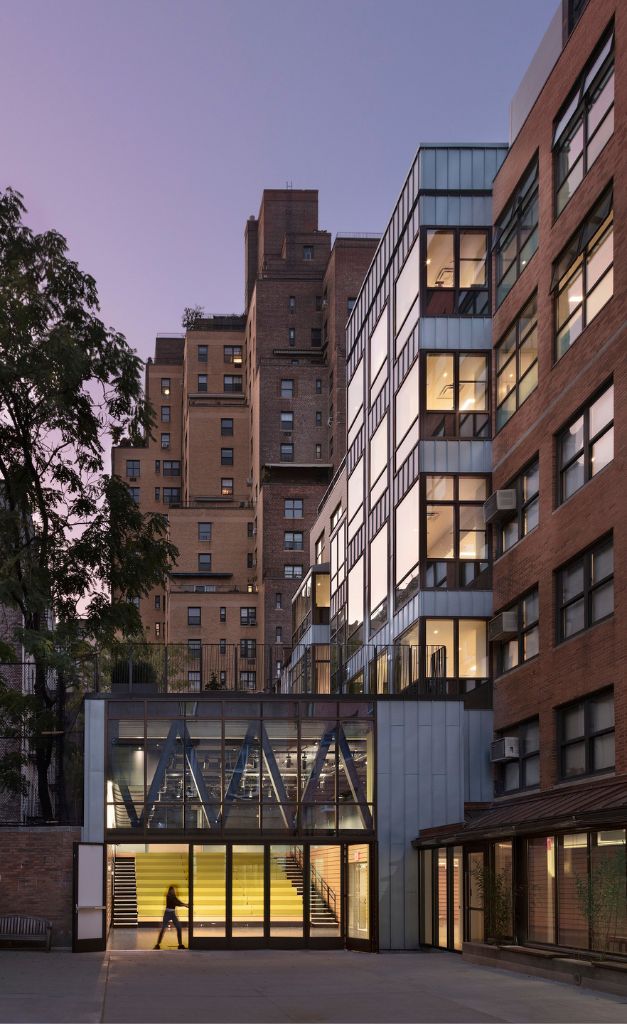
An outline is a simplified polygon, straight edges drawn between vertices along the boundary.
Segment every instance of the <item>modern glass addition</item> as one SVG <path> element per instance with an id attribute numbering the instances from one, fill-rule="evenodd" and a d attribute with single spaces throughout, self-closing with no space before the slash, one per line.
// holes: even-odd
<path id="1" fill-rule="evenodd" d="M 386 413 L 370 441 L 369 451 L 370 471 L 370 509 L 375 506 L 387 488 L 388 446 L 388 417 Z"/>
<path id="2" fill-rule="evenodd" d="M 419 588 L 419 562 L 420 558 L 419 543 L 420 500 L 419 496 L 420 484 L 416 482 L 398 505 L 395 512 L 395 606 L 399 607 L 412 597 Z"/>
<path id="3" fill-rule="evenodd" d="M 499 643 L 496 647 L 496 668 L 497 674 L 502 674 L 536 656 L 539 652 L 539 597 L 537 586 L 508 610 L 516 612 L 517 625 L 516 634 L 512 637 Z"/>
<path id="4" fill-rule="evenodd" d="M 559 434 L 557 440 L 559 475 L 559 500 L 563 503 L 614 459 L 614 389 L 612 384 L 604 390 L 594 402 L 586 408 L 566 427 Z"/>
<path id="5" fill-rule="evenodd" d="M 407 319 L 415 304 L 419 293 L 420 271 L 420 243 L 418 238 L 414 243 L 395 282 L 395 334 L 397 335 Z"/>
<path id="6" fill-rule="evenodd" d="M 613 688 L 600 692 L 558 710 L 558 729 L 560 760 L 560 777 L 565 778 L 579 777 L 613 769 L 615 763 L 614 705 Z"/>
<path id="7" fill-rule="evenodd" d="M 496 421 L 497 430 L 501 429 L 537 386 L 538 380 L 537 294 L 534 294 L 505 335 L 496 347 L 497 400 Z"/>
<path id="8" fill-rule="evenodd" d="M 426 658 L 430 647 L 437 646 L 446 648 L 446 672 L 448 678 L 458 678 L 470 681 L 484 680 L 487 676 L 487 654 L 486 621 L 478 619 L 437 619 L 427 618 L 425 624 Z"/>
<path id="9" fill-rule="evenodd" d="M 370 339 L 369 382 L 372 396 L 377 394 L 387 375 L 386 371 L 388 348 L 388 309 L 386 305 L 375 327 Z"/>
<path id="10" fill-rule="evenodd" d="M 530 532 L 537 527 L 539 520 L 539 461 L 537 456 L 514 480 L 510 482 L 507 489 L 513 489 L 516 493 L 516 508 L 512 517 L 494 527 L 497 540 L 496 546 L 498 555 L 502 555 Z"/>
<path id="11" fill-rule="evenodd" d="M 388 613 L 388 567 L 389 553 L 388 526 L 386 522 L 381 529 L 370 543 L 370 557 L 369 561 L 370 569 L 370 632 L 377 630 L 387 621 Z"/>
<path id="12" fill-rule="evenodd" d="M 359 528 L 363 525 L 364 517 L 364 458 L 362 457 L 357 463 L 348 481 L 348 540 L 350 541 Z"/>
<path id="13" fill-rule="evenodd" d="M 464 315 L 488 315 L 489 305 L 486 261 L 487 257 L 488 235 L 486 231 L 474 230 L 458 230 L 437 228 L 426 231 L 426 240 L 424 261 L 426 274 L 426 296 L 422 314 L 429 316 Z"/>
<path id="14" fill-rule="evenodd" d="M 419 364 L 416 360 L 396 394 L 395 399 L 395 432 L 396 442 L 395 465 L 397 471 L 419 441 L 419 427 L 418 423 L 419 407 Z"/>
<path id="15" fill-rule="evenodd" d="M 601 198 L 571 239 L 554 265 L 552 288 L 555 295 L 556 338 L 555 345 L 555 357 L 558 361 L 574 343 L 582 332 L 613 296 L 613 194 L 611 188 Z"/>
<path id="16" fill-rule="evenodd" d="M 464 353 L 426 353 L 425 433 L 426 437 L 485 438 L 490 436 L 488 365 L 489 358 L 486 354 Z"/>
<path id="17" fill-rule="evenodd" d="M 536 156 L 518 184 L 508 204 L 496 223 L 495 267 L 496 273 L 496 303 L 497 307 L 502 303 L 538 247 L 538 160 Z"/>
<path id="18" fill-rule="evenodd" d="M 597 543 L 557 572 L 557 591 L 558 619 L 557 623 L 558 641 L 563 641 L 579 633 L 612 614 L 614 607 L 613 564 L 613 540 L 611 534 Z"/>
<path id="19" fill-rule="evenodd" d="M 487 536 L 483 511 L 483 505 L 487 496 L 487 478 L 478 476 L 428 475 L 425 479 L 425 531 L 426 541 L 425 586 L 432 588 L 457 589 L 464 586 L 477 585 L 482 574 L 486 572 L 489 566 Z"/>
<path id="20" fill-rule="evenodd" d="M 555 125 L 553 140 L 555 176 L 555 201 L 556 215 L 560 214 L 613 133 L 614 129 L 614 38 L 613 32 L 605 40 L 585 69 L 558 118 Z"/>

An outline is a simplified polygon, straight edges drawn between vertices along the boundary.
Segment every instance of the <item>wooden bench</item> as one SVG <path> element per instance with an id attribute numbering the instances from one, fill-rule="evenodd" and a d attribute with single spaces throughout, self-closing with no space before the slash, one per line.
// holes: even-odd
<path id="1" fill-rule="evenodd" d="M 49 952 L 51 947 L 52 923 L 47 919 L 24 915 L 14 914 L 10 915 L 0 915 L 0 944 L 24 944 L 29 945 L 34 944 L 43 945 Z"/>

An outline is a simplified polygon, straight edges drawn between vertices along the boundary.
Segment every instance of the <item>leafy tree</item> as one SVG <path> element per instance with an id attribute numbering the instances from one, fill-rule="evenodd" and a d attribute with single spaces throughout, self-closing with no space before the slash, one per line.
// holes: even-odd
<path id="1" fill-rule="evenodd" d="M 473 878 L 484 908 L 485 920 L 485 929 L 487 938 L 492 939 L 498 944 L 512 935 L 512 881 L 510 872 L 505 870 L 497 871 L 487 864 L 476 864 L 472 870 Z"/>
<path id="2" fill-rule="evenodd" d="M 23 223 L 24 206 L 21 195 L 10 188 L 0 195 L 0 603 L 20 611 L 22 624 L 13 637 L 34 664 L 33 693 L 26 713 L 36 764 L 41 815 L 48 821 L 54 816 L 47 776 L 55 744 L 62 761 L 69 689 L 76 689 L 76 658 L 120 636 L 140 636 L 142 621 L 132 600 L 163 584 L 177 553 L 167 539 L 167 518 L 141 512 L 122 480 L 105 473 L 105 443 L 143 445 L 155 419 L 141 391 L 141 361 L 122 335 L 106 327 L 98 316 L 96 281 L 68 258 L 66 241 L 56 230 L 36 234 Z M 8 700 L 0 696 L 0 717 Z"/>
<path id="3" fill-rule="evenodd" d="M 592 950 L 603 952 L 612 951 L 620 928 L 625 928 L 626 850 L 624 842 L 615 846 L 602 847 L 595 851 L 597 855 L 592 861 L 590 874 L 584 877 L 577 875 L 575 881 L 578 906 L 588 925 Z"/>
<path id="4" fill-rule="evenodd" d="M 198 305 L 193 307 L 185 307 L 182 317 L 182 325 L 185 330 L 194 329 L 200 321 L 204 318 L 205 314 L 204 308 Z"/>

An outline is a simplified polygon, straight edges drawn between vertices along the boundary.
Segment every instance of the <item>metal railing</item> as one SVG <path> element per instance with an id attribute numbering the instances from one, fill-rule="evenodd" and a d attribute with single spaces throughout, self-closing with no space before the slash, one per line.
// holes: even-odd
<path id="1" fill-rule="evenodd" d="M 320 872 L 310 862 L 310 885 L 317 893 L 338 921 L 337 904 L 337 899 L 335 891 L 330 887 Z M 293 855 L 296 862 L 304 877 L 304 858 L 302 849 L 297 848 Z"/>

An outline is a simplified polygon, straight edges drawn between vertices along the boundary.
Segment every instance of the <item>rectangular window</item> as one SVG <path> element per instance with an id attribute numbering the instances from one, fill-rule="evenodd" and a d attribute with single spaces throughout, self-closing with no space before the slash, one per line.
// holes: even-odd
<path id="1" fill-rule="evenodd" d="M 317 394 L 321 394 L 322 392 L 322 380 L 318 378 L 315 381 L 315 393 Z"/>
<path id="2" fill-rule="evenodd" d="M 128 478 L 134 479 L 139 478 L 140 474 L 140 460 L 126 460 L 126 474 Z"/>
<path id="3" fill-rule="evenodd" d="M 555 942 L 555 841 L 553 835 L 527 839 L 527 939 L 534 942 L 551 944 Z"/>
<path id="4" fill-rule="evenodd" d="M 252 639 L 240 639 L 239 649 L 241 658 L 250 660 L 256 658 L 256 640 Z"/>
<path id="5" fill-rule="evenodd" d="M 498 765 L 497 786 L 497 794 L 539 787 L 540 778 L 539 735 L 539 719 L 536 717 L 516 726 L 502 730 L 498 735 L 502 737 L 510 737 L 518 740 L 518 756 Z"/>
<path id="6" fill-rule="evenodd" d="M 251 522 L 247 522 L 247 537 L 251 538 L 255 536 L 256 532 L 255 523 Z"/>
<path id="7" fill-rule="evenodd" d="M 171 378 L 161 378 L 161 394 L 165 396 L 169 396 L 171 392 Z"/>
<path id="8" fill-rule="evenodd" d="M 537 292 L 525 306 L 505 335 L 496 347 L 497 400 L 496 421 L 497 430 L 501 429 L 537 386 L 538 382 Z"/>
<path id="9" fill-rule="evenodd" d="M 234 482 L 233 478 L 221 478 L 221 496 L 232 496 L 234 492 Z"/>
<path id="10" fill-rule="evenodd" d="M 288 499 L 284 499 L 284 518 L 293 519 L 302 518 L 304 513 L 304 504 L 302 498 L 292 498 Z"/>
<path id="11" fill-rule="evenodd" d="M 364 609 L 364 559 L 362 555 L 348 573 L 348 601 L 347 618 L 348 638 L 353 637 L 361 631 L 363 625 Z"/>
<path id="12" fill-rule="evenodd" d="M 223 380 L 223 389 L 225 393 L 241 393 L 243 389 L 242 386 L 242 375 L 224 375 Z"/>
<path id="13" fill-rule="evenodd" d="M 156 502 L 160 502 L 161 498 L 161 491 L 160 487 L 155 487 L 154 492 L 154 499 Z"/>
<path id="14" fill-rule="evenodd" d="M 294 416 L 293 412 L 289 411 L 280 411 L 280 424 L 281 430 L 286 431 L 292 431 L 294 423 Z"/>
<path id="15" fill-rule="evenodd" d="M 275 592 L 275 609 L 282 609 L 282 593 L 280 592 Z"/>
<path id="16" fill-rule="evenodd" d="M 441 476 L 427 475 L 426 480 L 426 560 L 425 573 L 425 586 L 430 588 L 455 589 L 468 586 L 476 587 L 479 583 L 481 575 L 488 570 L 488 549 L 483 507 L 487 493 L 487 478 L 479 476 Z"/>
<path id="17" fill-rule="evenodd" d="M 555 345 L 555 359 L 559 360 L 574 343 L 582 332 L 613 296 L 613 193 L 611 188 L 600 199 L 571 239 L 554 265 L 551 290 L 554 294 L 556 336 Z"/>
<path id="18" fill-rule="evenodd" d="M 553 138 L 555 184 L 555 203 L 556 215 L 560 214 L 613 133 L 614 129 L 614 40 L 613 33 L 604 41 L 584 70 L 556 121 Z"/>
<path id="19" fill-rule="evenodd" d="M 386 413 L 370 441 L 369 452 L 370 506 L 372 510 L 387 488 L 387 470 L 389 461 L 388 450 L 388 417 Z"/>
<path id="20" fill-rule="evenodd" d="M 316 411 L 315 414 L 315 423 L 316 427 L 318 427 L 322 426 L 322 412 L 320 411 Z"/>
<path id="21" fill-rule="evenodd" d="M 615 763 L 614 691 L 610 688 L 558 709 L 558 738 L 560 754 L 560 777 L 566 779 L 614 769 Z"/>
<path id="22" fill-rule="evenodd" d="M 161 624 L 158 622 L 156 622 L 154 628 L 156 638 L 161 636 Z"/>
<path id="23" fill-rule="evenodd" d="M 212 568 L 212 557 L 211 553 L 199 553 L 197 557 L 198 561 L 198 572 L 210 572 Z"/>
<path id="24" fill-rule="evenodd" d="M 324 532 L 315 540 L 315 564 L 319 564 L 323 562 L 324 548 Z"/>
<path id="25" fill-rule="evenodd" d="M 171 419 L 171 406 L 167 405 L 163 405 L 165 406 L 161 406 L 161 421 L 170 423 Z"/>
<path id="26" fill-rule="evenodd" d="M 159 475 L 160 474 L 161 466 L 161 460 L 155 460 L 155 474 Z"/>
<path id="27" fill-rule="evenodd" d="M 303 566 L 295 564 L 284 564 L 284 578 L 289 579 L 298 579 L 302 578 L 303 574 Z"/>
<path id="28" fill-rule="evenodd" d="M 208 345 L 197 345 L 197 360 L 200 362 L 208 362 Z"/>
<path id="29" fill-rule="evenodd" d="M 322 448 L 321 444 L 317 443 L 315 446 L 315 459 L 317 460 L 321 460 L 322 456 Z"/>
<path id="30" fill-rule="evenodd" d="M 255 567 L 255 562 L 254 555 L 252 552 L 248 552 L 246 557 L 247 559 L 247 569 L 251 569 Z"/>
<path id="31" fill-rule="evenodd" d="M 613 540 L 611 535 L 604 538 L 557 572 L 558 642 L 563 641 L 590 627 L 613 613 L 614 605 L 613 576 Z"/>
<path id="32" fill-rule="evenodd" d="M 350 426 L 356 419 L 363 408 L 364 396 L 364 361 L 362 357 L 352 377 L 348 386 L 347 403 L 347 424 Z M 363 421 L 363 414 L 359 417 L 360 423 Z"/>
<path id="33" fill-rule="evenodd" d="M 303 550 L 304 544 L 304 535 L 302 531 L 286 531 L 284 534 L 284 550 Z"/>
<path id="34" fill-rule="evenodd" d="M 161 596 L 159 595 L 155 595 L 154 600 L 154 606 L 156 610 L 160 610 L 161 606 Z"/>
<path id="35" fill-rule="evenodd" d="M 208 378 L 206 374 L 199 374 L 197 377 L 197 391 L 200 393 L 206 393 L 208 389 Z"/>
<path id="36" fill-rule="evenodd" d="M 311 328 L 311 347 L 321 347 L 322 343 L 322 333 L 321 328 Z"/>
<path id="37" fill-rule="evenodd" d="M 370 604 L 370 629 L 373 631 L 381 628 L 388 619 L 388 571 L 389 555 L 388 526 L 387 521 L 370 543 L 370 588 L 369 592 Z"/>
<path id="38" fill-rule="evenodd" d="M 170 433 L 161 433 L 161 449 L 170 449 Z"/>
<path id="39" fill-rule="evenodd" d="M 483 354 L 465 353 L 426 353 L 425 358 L 425 413 L 424 421 L 425 435 L 431 437 L 486 438 L 490 436 L 490 399 L 488 381 L 489 357 Z"/>
<path id="40" fill-rule="evenodd" d="M 385 306 L 369 340 L 369 380 L 372 391 L 370 401 L 371 407 L 374 399 L 387 375 L 386 369 L 388 352 L 388 306 Z"/>
<path id="41" fill-rule="evenodd" d="M 537 457 L 506 487 L 516 492 L 516 507 L 511 516 L 502 521 L 493 528 L 496 539 L 497 556 L 502 555 L 537 526 L 539 521 L 539 461 Z"/>
<path id="42" fill-rule="evenodd" d="M 129 487 L 128 489 L 132 500 L 136 505 L 140 503 L 140 487 Z"/>
<path id="43" fill-rule="evenodd" d="M 487 271 L 486 267 L 488 236 L 486 231 L 470 230 L 435 229 L 426 231 L 426 243 L 424 247 L 427 289 L 423 312 L 429 316 L 462 314 L 467 315 L 488 315 L 489 309 Z"/>
<path id="44" fill-rule="evenodd" d="M 180 460 L 163 460 L 163 476 L 175 477 L 180 476 Z"/>
<path id="45" fill-rule="evenodd" d="M 188 651 L 188 657 L 192 660 L 199 660 L 201 656 L 202 647 L 201 640 L 197 639 L 189 639 L 187 643 Z"/>
<path id="46" fill-rule="evenodd" d="M 314 249 L 313 245 L 303 245 L 303 260 L 308 261 L 312 261 L 314 257 Z"/>
<path id="47" fill-rule="evenodd" d="M 348 538 L 349 542 L 363 524 L 364 518 L 364 456 L 356 464 L 348 481 Z"/>
<path id="48" fill-rule="evenodd" d="M 515 613 L 515 632 L 510 633 L 506 638 L 495 643 L 495 663 L 496 674 L 500 675 L 536 656 L 539 652 L 539 601 L 538 588 L 536 587 L 514 605 L 510 605 L 507 611 Z"/>
<path id="49" fill-rule="evenodd" d="M 557 447 L 559 474 L 559 497 L 560 503 L 565 501 L 614 459 L 614 393 L 613 384 L 608 387 L 566 427 L 557 435 Z"/>
<path id="50" fill-rule="evenodd" d="M 239 681 L 241 689 L 256 690 L 256 671 L 240 671 L 239 676 Z"/>
<path id="51" fill-rule="evenodd" d="M 280 397 L 290 399 L 294 397 L 294 379 L 282 379 L 280 387 Z"/>
<path id="52" fill-rule="evenodd" d="M 419 485 L 417 481 L 395 509 L 395 535 L 395 604 L 398 608 L 418 591 L 419 581 L 419 521 L 420 517 Z"/>
<path id="53" fill-rule="evenodd" d="M 461 678 L 475 681 L 487 678 L 488 672 L 486 621 L 481 619 L 435 619 L 427 618 L 425 622 L 425 669 L 428 677 L 431 673 L 434 660 L 439 661 L 439 650 L 444 647 L 446 654 L 446 674 L 448 678 Z"/>
<path id="54" fill-rule="evenodd" d="M 232 418 L 221 418 L 221 436 L 233 436 L 234 429 L 233 420 Z"/>
<path id="55" fill-rule="evenodd" d="M 294 445 L 291 443 L 281 443 L 280 448 L 280 461 L 285 462 L 292 462 L 294 459 Z"/>
<path id="56" fill-rule="evenodd" d="M 296 308 L 296 297 L 292 295 L 290 295 L 288 301 L 288 308 L 289 312 L 295 312 Z"/>
<path id="57" fill-rule="evenodd" d="M 290 347 L 294 347 L 296 342 L 296 328 L 292 327 L 288 327 L 288 343 Z"/>
<path id="58" fill-rule="evenodd" d="M 180 488 L 168 487 L 164 487 L 162 492 L 163 494 L 163 503 L 168 505 L 180 503 L 181 497 L 181 493 Z"/>
<path id="59" fill-rule="evenodd" d="M 208 542 L 212 540 L 212 522 L 198 522 L 198 540 L 204 542 Z"/>
<path id="60" fill-rule="evenodd" d="M 355 306 L 356 302 L 356 297 L 347 297 L 347 315 L 351 314 Z"/>
<path id="61" fill-rule="evenodd" d="M 538 243 L 538 160 L 537 155 L 518 184 L 508 204 L 496 223 L 495 263 L 496 267 L 496 306 L 500 305 L 537 249 Z"/>
<path id="62" fill-rule="evenodd" d="M 240 607 L 240 626 L 256 626 L 257 622 L 256 607 Z"/>
<path id="63" fill-rule="evenodd" d="M 221 606 L 220 609 L 219 614 L 219 618 L 220 622 L 226 622 L 227 620 L 227 610 L 225 606 Z"/>
<path id="64" fill-rule="evenodd" d="M 201 611 L 200 607 L 188 607 L 187 611 L 188 613 L 188 626 L 201 626 Z"/>
<path id="65" fill-rule="evenodd" d="M 331 515 L 330 524 L 330 528 L 332 532 L 339 523 L 343 513 L 342 505 L 340 502 L 333 511 Z"/>
<path id="66" fill-rule="evenodd" d="M 234 452 L 233 448 L 221 448 L 221 465 L 233 465 L 234 459 Z"/>
<path id="67" fill-rule="evenodd" d="M 414 305 L 419 293 L 420 269 L 420 241 L 416 239 L 395 282 L 395 334 L 397 334 L 408 316 Z"/>
<path id="68" fill-rule="evenodd" d="M 223 346 L 223 360 L 225 364 L 232 364 L 238 366 L 242 366 L 242 346 Z"/>

